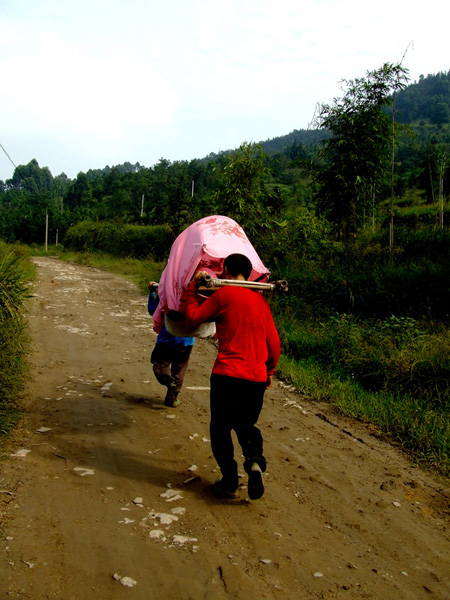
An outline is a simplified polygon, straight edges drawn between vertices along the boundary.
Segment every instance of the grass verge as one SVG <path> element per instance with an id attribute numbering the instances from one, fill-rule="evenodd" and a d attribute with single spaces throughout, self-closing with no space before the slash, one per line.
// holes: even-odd
<path id="1" fill-rule="evenodd" d="M 29 260 L 27 250 L 19 246 L 10 246 L 0 242 L 0 445 L 4 445 L 7 438 L 21 417 L 17 402 L 23 391 L 28 371 L 28 364 L 26 358 L 28 347 L 28 340 L 24 301 L 29 295 L 29 282 L 33 279 L 35 272 Z"/>
<path id="2" fill-rule="evenodd" d="M 434 470 L 445 476 L 450 476 L 450 415 L 448 410 L 434 406 L 422 398 L 408 394 L 390 393 L 383 391 L 370 391 L 363 389 L 359 383 L 327 370 L 312 360 L 298 360 L 282 355 L 277 368 L 277 375 L 293 384 L 299 391 L 312 401 L 327 401 L 344 414 L 365 423 L 374 425 L 382 432 L 409 452 L 414 463 Z"/>

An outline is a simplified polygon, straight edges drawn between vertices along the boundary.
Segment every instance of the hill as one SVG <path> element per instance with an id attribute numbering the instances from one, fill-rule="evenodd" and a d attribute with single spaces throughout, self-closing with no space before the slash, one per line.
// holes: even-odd
<path id="1" fill-rule="evenodd" d="M 417 131 L 421 123 L 423 131 L 423 122 L 427 121 L 430 129 L 437 133 L 439 128 L 450 123 L 450 70 L 446 73 L 442 72 L 420 77 L 418 82 L 414 82 L 398 93 L 395 98 L 396 106 L 396 118 L 400 123 L 410 125 Z M 271 154 L 284 152 L 293 146 L 308 146 L 315 145 L 328 137 L 327 132 L 319 129 L 295 130 L 285 135 L 259 142 L 266 153 Z"/>

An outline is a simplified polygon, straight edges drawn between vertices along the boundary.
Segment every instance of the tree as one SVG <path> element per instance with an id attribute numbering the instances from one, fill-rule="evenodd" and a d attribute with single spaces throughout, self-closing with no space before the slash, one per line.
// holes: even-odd
<path id="1" fill-rule="evenodd" d="M 434 145 L 434 149 L 433 156 L 438 178 L 438 192 L 439 214 L 439 224 L 442 229 L 444 226 L 444 182 L 445 176 L 450 164 L 450 143 L 441 142 Z"/>
<path id="2" fill-rule="evenodd" d="M 438 164 L 439 168 L 439 191 L 440 221 L 440 225 L 442 229 L 444 226 L 444 177 L 450 163 L 450 157 L 449 146 L 442 148 L 439 156 L 439 160 Z"/>
<path id="3" fill-rule="evenodd" d="M 11 186 L 17 189 L 22 189 L 33 193 L 44 192 L 48 192 L 52 191 L 53 185 L 53 178 L 51 172 L 47 167 L 41 168 L 35 158 L 33 159 L 26 165 L 20 165 L 16 167 L 12 178 L 9 182 Z"/>
<path id="4" fill-rule="evenodd" d="M 317 163 L 313 167 L 313 177 L 317 187 L 316 198 L 318 207 L 335 225 L 339 235 L 346 243 L 350 243 L 354 237 L 358 225 L 367 209 L 373 210 L 380 188 L 387 180 L 391 158 L 391 118 L 384 108 L 392 102 L 391 94 L 406 85 L 406 71 L 402 66 L 386 63 L 380 69 L 366 72 L 366 77 L 342 82 L 347 86 L 343 98 L 334 100 L 332 105 L 324 104 L 320 107 L 318 117 L 318 126 L 331 133 L 331 137 L 321 142 Z"/>
<path id="5" fill-rule="evenodd" d="M 75 180 L 69 185 L 66 193 L 64 197 L 64 205 L 68 205 L 70 209 L 77 207 L 81 207 L 83 202 L 86 198 L 90 197 L 91 190 L 91 186 L 88 178 L 84 172 L 80 172 Z"/>
<path id="6" fill-rule="evenodd" d="M 221 214 L 235 219 L 243 228 L 251 240 L 261 234 L 261 230 L 266 222 L 266 216 L 263 204 L 263 190 L 262 186 L 263 178 L 267 171 L 266 165 L 266 156 L 260 144 L 252 144 L 244 142 L 237 151 L 228 156 L 226 164 L 220 173 L 220 186 L 214 197 L 216 203 Z"/>

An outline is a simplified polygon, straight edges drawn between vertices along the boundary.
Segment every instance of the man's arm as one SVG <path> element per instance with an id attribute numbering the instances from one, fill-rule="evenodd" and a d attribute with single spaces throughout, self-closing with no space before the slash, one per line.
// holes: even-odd
<path id="1" fill-rule="evenodd" d="M 151 281 L 148 285 L 149 292 L 148 303 L 148 311 L 150 315 L 153 315 L 159 303 L 159 299 L 155 291 L 155 282 Z"/>
<path id="2" fill-rule="evenodd" d="M 202 323 L 214 321 L 220 313 L 220 306 L 219 295 L 215 291 L 205 302 L 201 303 L 198 294 L 198 286 L 205 273 L 201 271 L 196 273 L 189 285 L 186 292 L 184 301 L 186 322 L 189 326 L 196 327 Z"/>
<path id="3" fill-rule="evenodd" d="M 270 388 L 272 384 L 273 380 L 273 376 L 271 375 L 267 377 L 266 384 L 266 389 Z"/>

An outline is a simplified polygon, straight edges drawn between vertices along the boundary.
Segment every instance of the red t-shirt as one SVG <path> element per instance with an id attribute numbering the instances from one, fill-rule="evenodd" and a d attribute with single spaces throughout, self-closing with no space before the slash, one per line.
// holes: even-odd
<path id="1" fill-rule="evenodd" d="M 215 321 L 219 348 L 218 354 L 212 372 L 218 374 L 253 381 L 264 382 L 273 374 L 280 355 L 280 343 L 269 305 L 260 293 L 250 289 L 227 286 L 216 291 L 201 305 L 195 285 L 191 283 L 188 289 L 186 299 L 186 322 L 195 327 L 204 322 Z"/>

